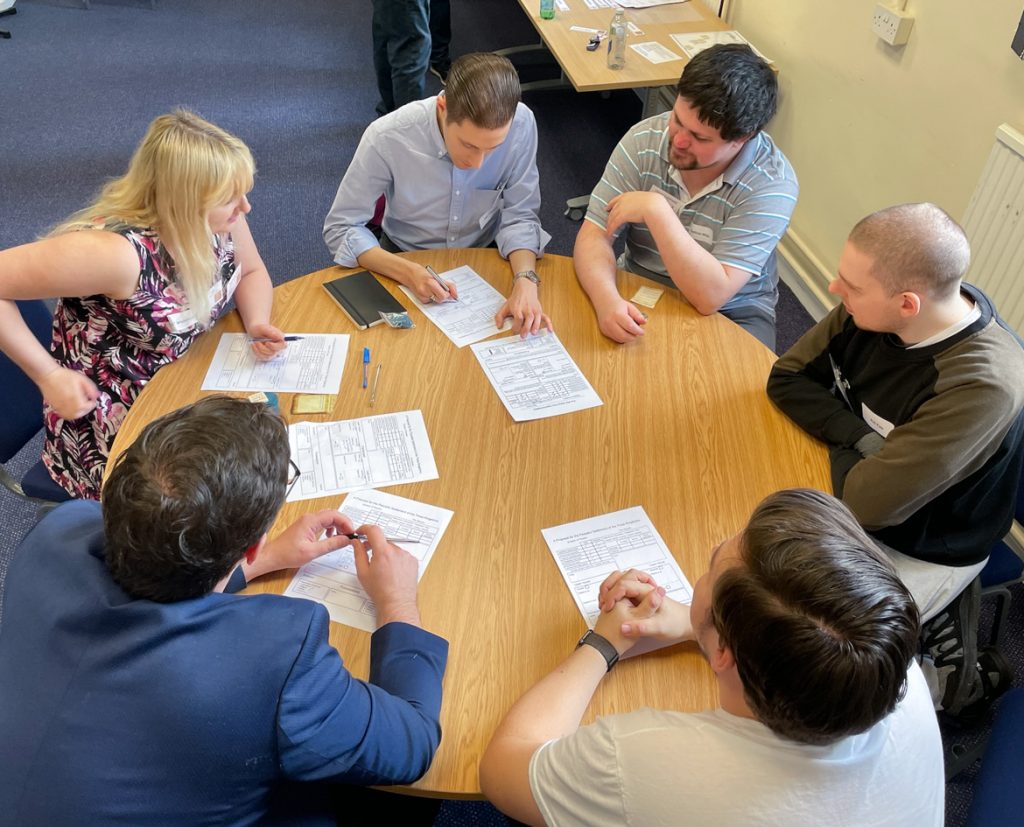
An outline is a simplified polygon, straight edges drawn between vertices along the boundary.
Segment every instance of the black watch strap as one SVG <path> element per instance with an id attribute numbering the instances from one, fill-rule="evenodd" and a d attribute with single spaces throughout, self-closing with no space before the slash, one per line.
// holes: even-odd
<path id="1" fill-rule="evenodd" d="M 618 661 L 620 656 L 617 650 L 611 642 L 601 635 L 589 629 L 579 640 L 576 647 L 577 649 L 584 645 L 588 645 L 594 648 L 605 658 L 607 665 L 607 670 L 609 673 Z"/>

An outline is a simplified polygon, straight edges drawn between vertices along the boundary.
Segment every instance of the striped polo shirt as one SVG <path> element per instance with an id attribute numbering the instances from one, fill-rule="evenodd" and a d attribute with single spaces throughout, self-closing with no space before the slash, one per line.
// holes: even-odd
<path id="1" fill-rule="evenodd" d="M 666 194 L 682 224 L 697 242 L 723 264 L 751 273 L 750 280 L 721 309 L 724 315 L 737 308 L 755 311 L 774 323 L 777 288 L 775 248 L 788 225 L 799 192 L 794 169 L 769 136 L 762 132 L 746 142 L 725 172 L 703 190 L 691 196 L 683 183 L 679 172 L 669 163 L 669 112 L 639 122 L 619 141 L 590 200 L 586 219 L 603 229 L 607 226 L 607 203 L 618 194 L 631 191 L 661 191 Z M 674 287 L 650 231 L 642 224 L 628 224 L 625 251 L 617 266 Z"/>

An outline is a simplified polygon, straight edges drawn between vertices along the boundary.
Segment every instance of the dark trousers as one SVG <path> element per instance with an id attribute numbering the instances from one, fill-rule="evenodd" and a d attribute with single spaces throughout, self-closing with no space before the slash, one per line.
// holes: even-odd
<path id="1" fill-rule="evenodd" d="M 373 0 L 372 31 L 374 64 L 381 101 L 377 107 L 378 113 L 383 115 L 401 106 L 424 97 L 424 81 L 431 49 L 431 38 L 428 20 L 430 0 Z"/>
<path id="2" fill-rule="evenodd" d="M 431 46 L 429 62 L 431 66 L 437 67 L 446 73 L 451 63 L 449 49 L 451 38 L 451 17 L 450 0 L 429 0 L 429 27 L 431 38 Z"/>

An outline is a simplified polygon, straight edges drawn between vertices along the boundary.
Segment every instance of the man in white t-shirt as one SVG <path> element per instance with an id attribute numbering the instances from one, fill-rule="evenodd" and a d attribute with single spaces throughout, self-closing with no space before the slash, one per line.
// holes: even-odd
<path id="1" fill-rule="evenodd" d="M 909 592 L 848 510 L 834 497 L 808 489 L 775 493 L 758 506 L 745 529 L 713 550 L 709 571 L 696 583 L 692 608 L 672 601 L 648 574 L 633 570 L 612 575 L 601 585 L 601 616 L 570 657 L 517 701 L 496 732 L 480 766 L 482 790 L 504 813 L 532 825 L 820 825 L 942 825 L 944 810 L 943 752 L 929 692 L 914 658 L 920 617 Z M 641 636 L 669 642 L 696 641 L 716 675 L 721 709 L 696 714 L 648 708 L 604 718 L 582 729 L 578 724 L 601 679 Z"/>

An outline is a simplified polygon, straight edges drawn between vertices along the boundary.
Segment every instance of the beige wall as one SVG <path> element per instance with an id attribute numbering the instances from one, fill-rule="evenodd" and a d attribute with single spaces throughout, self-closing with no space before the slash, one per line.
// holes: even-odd
<path id="1" fill-rule="evenodd" d="M 1004 121 L 1024 130 L 1024 65 L 1009 48 L 1024 7 L 1023 0 L 909 0 L 906 10 L 916 16 L 909 43 L 903 47 L 889 47 L 874 36 L 870 28 L 874 0 L 733 0 L 726 12 L 729 22 L 779 65 L 782 96 L 780 110 L 768 130 L 793 163 L 802 188 L 783 255 L 816 277 L 818 268 L 833 272 L 848 230 L 861 217 L 878 208 L 905 201 L 933 200 L 961 221 L 990 149 L 997 126 Z"/>

